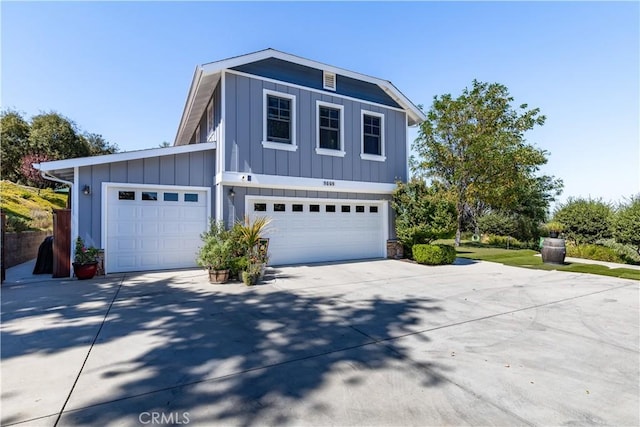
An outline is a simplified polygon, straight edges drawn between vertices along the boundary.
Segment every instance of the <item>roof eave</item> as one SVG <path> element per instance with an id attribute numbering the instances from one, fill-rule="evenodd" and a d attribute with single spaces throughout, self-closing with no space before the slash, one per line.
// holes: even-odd
<path id="1" fill-rule="evenodd" d="M 125 161 L 135 160 L 153 157 L 157 157 L 195 152 L 200 151 L 212 150 L 216 148 L 216 143 L 203 143 L 196 144 L 157 148 L 133 151 L 97 156 L 76 158 L 44 162 L 32 165 L 37 169 L 41 171 L 47 171 L 62 170 L 77 167 L 81 167 Z"/>

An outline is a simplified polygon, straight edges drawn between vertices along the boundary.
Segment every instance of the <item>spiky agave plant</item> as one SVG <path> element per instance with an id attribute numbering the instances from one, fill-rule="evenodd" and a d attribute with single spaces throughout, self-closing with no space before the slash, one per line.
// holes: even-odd
<path id="1" fill-rule="evenodd" d="M 245 215 L 243 224 L 239 228 L 240 234 L 247 251 L 250 251 L 259 245 L 261 237 L 268 229 L 271 219 L 267 217 L 256 217 L 252 222 L 247 215 Z"/>

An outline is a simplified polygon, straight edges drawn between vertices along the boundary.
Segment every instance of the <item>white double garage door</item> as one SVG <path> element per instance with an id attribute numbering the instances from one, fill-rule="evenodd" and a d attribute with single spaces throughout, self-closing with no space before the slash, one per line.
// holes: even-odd
<path id="1" fill-rule="evenodd" d="M 200 234 L 207 229 L 211 210 L 209 189 L 200 187 L 142 186 L 107 184 L 104 192 L 106 205 L 102 240 L 105 244 L 105 266 L 108 273 L 194 267 L 197 252 L 201 244 Z M 388 225 L 388 204 L 384 201 L 329 199 L 310 199 L 245 196 L 245 212 L 252 218 L 266 216 L 272 219 L 265 237 L 269 238 L 270 265 L 280 265 L 384 257 L 386 253 L 386 245 Z"/>
<path id="2" fill-rule="evenodd" d="M 328 261 L 349 260 L 384 257 L 386 253 L 386 244 L 388 233 L 388 203 L 384 201 L 377 201 L 338 199 L 311 199 L 289 198 L 246 196 L 245 210 L 251 218 L 265 216 L 271 219 L 266 235 L 269 239 L 270 265 L 310 263 Z"/>

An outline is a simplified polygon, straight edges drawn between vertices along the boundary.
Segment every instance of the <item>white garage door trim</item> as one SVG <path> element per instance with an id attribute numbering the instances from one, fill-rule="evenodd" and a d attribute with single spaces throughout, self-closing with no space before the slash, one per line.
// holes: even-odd
<path id="1" fill-rule="evenodd" d="M 211 187 L 187 186 L 144 184 L 121 183 L 111 182 L 102 182 L 101 213 L 101 240 L 105 255 L 105 273 L 111 272 L 108 267 L 110 264 L 108 258 L 109 250 L 108 235 L 109 237 L 108 214 L 109 203 L 108 201 L 109 191 L 113 189 L 124 189 L 148 191 L 171 192 L 194 192 L 205 193 L 206 211 L 202 225 L 202 232 L 208 228 L 211 212 Z M 195 265 L 195 253 L 194 255 L 194 267 Z M 171 269 L 176 267 L 167 267 Z"/>
<path id="2" fill-rule="evenodd" d="M 354 199 L 316 198 L 285 197 L 275 196 L 265 196 L 247 195 L 245 198 L 245 211 L 251 219 L 257 216 L 270 216 L 270 212 L 254 212 L 253 203 L 264 201 L 270 203 L 272 207 L 273 203 L 281 202 L 290 205 L 299 203 L 302 204 L 322 204 L 320 205 L 332 204 L 336 204 L 336 215 L 358 215 L 353 207 L 351 213 L 345 213 L 339 212 L 342 205 L 363 205 L 367 206 L 367 212 L 369 206 L 377 206 L 380 214 L 382 231 L 378 248 L 375 252 L 376 255 L 371 257 L 385 257 L 387 249 L 387 241 L 389 237 L 389 204 L 388 200 Z M 284 264 L 275 260 L 274 265 Z M 336 240 L 336 245 L 340 244 L 339 240 Z M 271 253 L 272 261 L 274 261 L 273 253 Z M 305 210 L 304 213 L 310 213 Z M 266 236 L 269 237 L 269 232 Z M 301 261 L 303 263 L 308 261 Z M 344 258 L 345 260 L 350 258 Z"/>

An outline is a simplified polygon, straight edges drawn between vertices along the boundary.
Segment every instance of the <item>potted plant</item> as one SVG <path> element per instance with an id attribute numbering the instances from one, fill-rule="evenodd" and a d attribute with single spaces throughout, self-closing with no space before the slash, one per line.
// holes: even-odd
<path id="1" fill-rule="evenodd" d="M 549 237 L 554 238 L 558 238 L 559 234 L 564 230 L 564 225 L 558 221 L 551 221 L 547 223 L 546 222 L 545 227 L 549 234 Z"/>
<path id="2" fill-rule="evenodd" d="M 232 243 L 230 239 L 230 233 L 225 229 L 223 221 L 212 221 L 209 230 L 201 235 L 203 244 L 199 251 L 196 261 L 198 265 L 208 269 L 210 283 L 225 284 L 229 279 L 229 268 L 231 267 L 233 256 L 232 248 Z"/>
<path id="3" fill-rule="evenodd" d="M 564 264 L 566 253 L 565 239 L 558 238 L 564 228 L 563 224 L 557 221 L 551 221 L 545 224 L 545 228 L 549 233 L 549 237 L 544 239 L 542 242 L 541 255 L 544 263 L 553 264 Z"/>
<path id="4" fill-rule="evenodd" d="M 242 271 L 242 280 L 245 285 L 250 286 L 257 284 L 260 277 L 261 271 L 261 266 L 258 264 L 253 264 L 249 263 L 246 271 Z"/>
<path id="5" fill-rule="evenodd" d="M 98 263 L 97 257 L 98 257 L 99 250 L 92 246 L 87 247 L 81 237 L 77 237 L 75 244 L 75 250 L 73 266 L 75 276 L 80 280 L 92 279 L 96 274 Z"/>
<path id="6" fill-rule="evenodd" d="M 259 273 L 259 278 L 263 278 L 268 260 L 268 247 L 269 239 L 262 237 L 268 228 L 271 220 L 266 217 L 258 217 L 251 221 L 246 215 L 243 223 L 237 223 L 237 234 L 242 244 L 241 245 L 246 255 L 249 267 L 253 266 Z"/>

